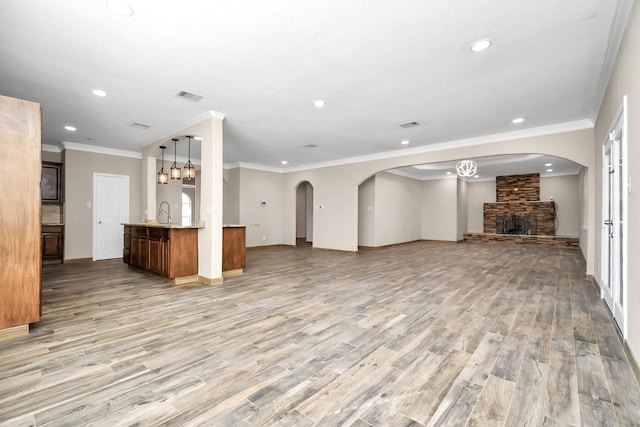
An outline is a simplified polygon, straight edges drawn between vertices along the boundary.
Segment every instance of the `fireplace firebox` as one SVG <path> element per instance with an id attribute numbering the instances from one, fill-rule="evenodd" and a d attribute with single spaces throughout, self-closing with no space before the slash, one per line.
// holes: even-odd
<path id="1" fill-rule="evenodd" d="M 518 215 L 512 214 L 510 215 L 496 215 L 496 234 L 522 235 L 537 235 L 537 217 L 534 215 Z"/>

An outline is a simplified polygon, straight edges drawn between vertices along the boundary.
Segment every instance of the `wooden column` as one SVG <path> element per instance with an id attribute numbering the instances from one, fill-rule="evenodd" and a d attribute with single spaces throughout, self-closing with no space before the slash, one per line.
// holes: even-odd
<path id="1" fill-rule="evenodd" d="M 23 327 L 40 319 L 41 313 L 41 248 L 40 197 L 41 153 L 41 122 L 40 105 L 36 103 L 0 96 L 0 176 L 0 186 L 3 192 L 3 200 L 0 207 L 0 329 Z"/>

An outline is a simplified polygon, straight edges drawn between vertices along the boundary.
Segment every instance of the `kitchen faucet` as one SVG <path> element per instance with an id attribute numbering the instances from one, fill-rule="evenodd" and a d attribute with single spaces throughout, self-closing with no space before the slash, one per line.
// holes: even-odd
<path id="1" fill-rule="evenodd" d="M 167 215 L 167 224 L 171 224 L 170 206 L 168 202 L 166 201 L 162 201 L 160 204 L 159 212 L 158 213 L 158 217 L 161 217 L 163 212 L 165 212 Z M 164 205 L 166 204 L 167 209 L 165 210 L 163 209 L 163 205 Z"/>

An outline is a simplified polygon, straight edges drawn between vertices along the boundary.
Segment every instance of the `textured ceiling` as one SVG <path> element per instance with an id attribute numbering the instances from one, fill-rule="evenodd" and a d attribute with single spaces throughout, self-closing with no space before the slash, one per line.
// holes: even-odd
<path id="1" fill-rule="evenodd" d="M 108 11 L 103 0 L 1 0 L 0 5 L 0 94 L 41 102 L 43 113 L 43 143 L 60 145 L 62 141 L 141 152 L 144 146 L 162 139 L 210 110 L 225 114 L 224 163 L 244 162 L 279 168 L 285 159 L 289 168 L 473 137 L 590 119 L 597 113 L 615 40 L 623 29 L 614 25 L 629 0 L 408 0 L 382 1 L 360 0 L 201 1 L 129 0 L 135 15 L 123 18 Z M 489 38 L 493 45 L 481 54 L 469 51 L 472 41 Z M 181 89 L 204 96 L 197 104 L 174 96 Z M 312 101 L 319 98 L 327 101 L 324 109 L 314 108 Z M 97 87 L 109 94 L 101 99 L 90 92 Z M 404 130 L 399 124 L 416 121 L 422 125 Z M 130 127 L 135 122 L 151 125 L 147 131 Z M 520 126 L 510 123 L 514 117 L 526 118 Z M 63 130 L 67 124 L 77 127 L 75 134 Z M 179 156 L 184 154 L 186 144 L 180 144 Z M 403 138 L 412 143 L 401 147 Z"/>

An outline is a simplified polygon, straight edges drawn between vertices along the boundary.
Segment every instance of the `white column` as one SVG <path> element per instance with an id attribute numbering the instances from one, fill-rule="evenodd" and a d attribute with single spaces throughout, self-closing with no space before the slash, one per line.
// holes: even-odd
<path id="1" fill-rule="evenodd" d="M 189 129 L 193 135 L 202 137 L 201 146 L 200 199 L 200 221 L 205 227 L 198 230 L 198 273 L 200 282 L 213 284 L 222 282 L 222 228 L 223 206 L 223 125 L 224 115 L 212 112 L 211 118 Z"/>

